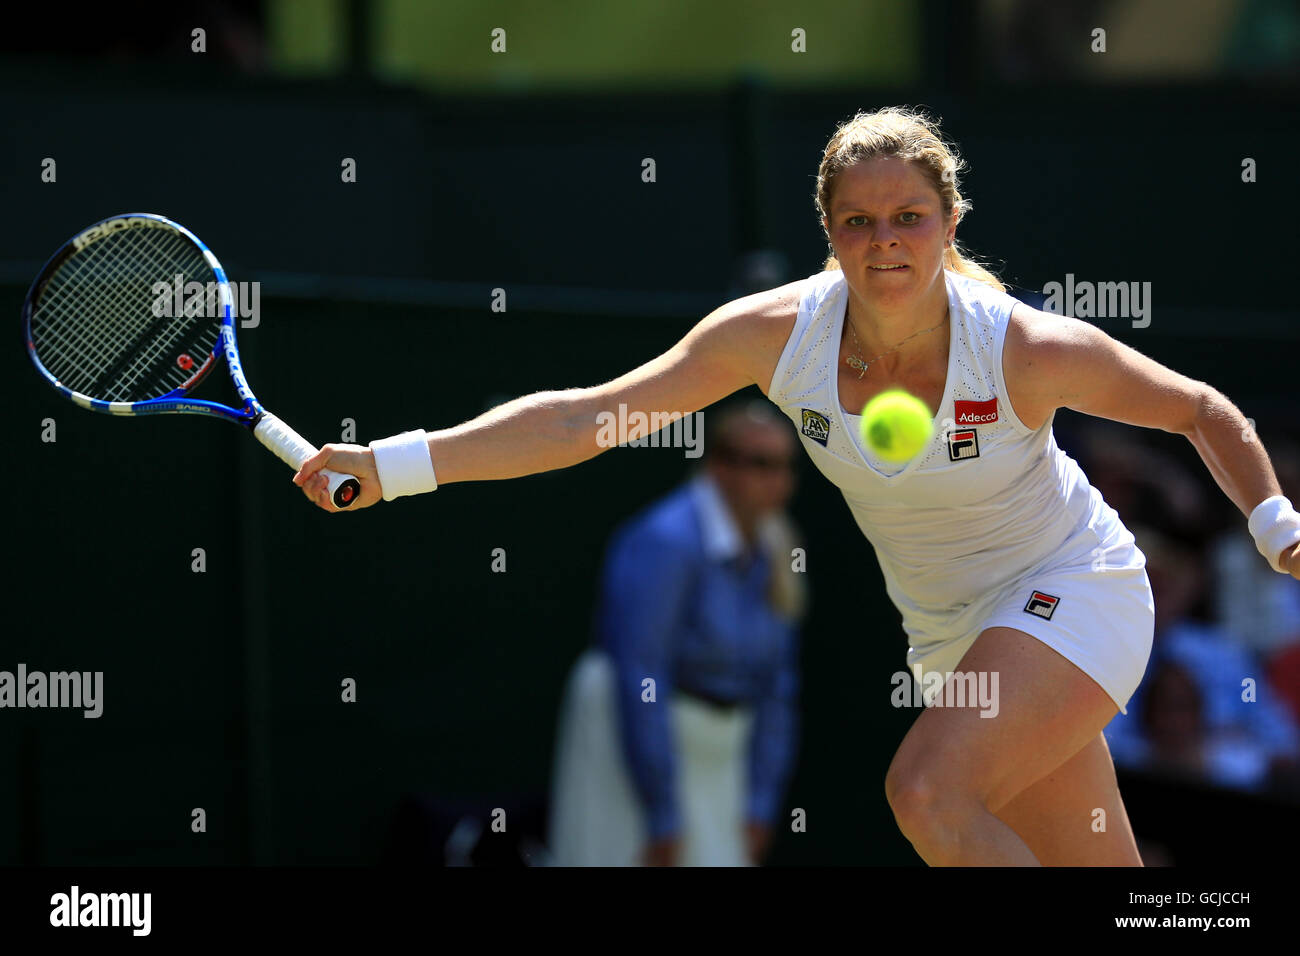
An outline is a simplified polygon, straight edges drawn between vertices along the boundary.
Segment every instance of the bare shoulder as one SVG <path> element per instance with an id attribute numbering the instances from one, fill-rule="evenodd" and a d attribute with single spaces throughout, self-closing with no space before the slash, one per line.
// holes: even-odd
<path id="1" fill-rule="evenodd" d="M 1027 427 L 1037 430 L 1059 405 L 1055 403 L 1049 389 L 1043 388 L 1060 372 L 1059 361 L 1072 341 L 1087 333 L 1073 325 L 1087 325 L 1064 317 L 1046 313 L 1019 302 L 1013 309 L 1009 319 L 1002 356 L 1003 375 L 1011 405 L 1017 416 Z"/>
<path id="2" fill-rule="evenodd" d="M 1011 313 L 1006 342 L 1006 348 L 1017 348 L 1031 352 L 1080 342 L 1096 329 L 1090 323 L 1064 316 L 1042 312 L 1023 303 L 1017 303 Z"/>
<path id="3" fill-rule="evenodd" d="M 725 302 L 698 322 L 673 347 L 621 376 L 586 390 L 587 396 L 599 409 L 610 409 L 621 403 L 637 409 L 675 409 L 688 414 L 710 405 L 739 390 L 757 384 L 765 395 L 797 315 L 799 302 L 798 282 Z"/>
<path id="4" fill-rule="evenodd" d="M 1163 366 L 1084 320 L 1045 313 L 1019 304 L 1013 309 L 1006 336 L 1002 359 L 1007 395 L 1016 414 L 1031 428 L 1040 427 L 1057 407 L 1125 423 L 1187 435 L 1194 427 L 1208 385 Z"/>
<path id="5" fill-rule="evenodd" d="M 749 375 L 766 394 L 797 317 L 804 283 L 802 279 L 784 285 L 732 300 L 719 307 L 710 317 L 744 357 Z"/>
<path id="6" fill-rule="evenodd" d="M 1011 312 L 1003 352 L 1004 371 L 1014 369 L 1033 382 L 1035 376 L 1056 376 L 1070 372 L 1079 361 L 1100 351 L 1110 350 L 1118 344 L 1106 333 L 1088 321 L 1041 311 L 1019 302 Z"/>

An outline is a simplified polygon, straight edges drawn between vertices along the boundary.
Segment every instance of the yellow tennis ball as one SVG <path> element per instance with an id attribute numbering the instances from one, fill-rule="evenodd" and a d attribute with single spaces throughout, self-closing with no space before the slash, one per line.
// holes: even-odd
<path id="1" fill-rule="evenodd" d="M 902 389 L 891 389 L 880 393 L 867 402 L 863 410 L 860 425 L 864 441 L 880 458 L 892 462 L 904 462 L 911 459 L 922 450 L 929 441 L 933 431 L 932 415 L 923 401 Z"/>

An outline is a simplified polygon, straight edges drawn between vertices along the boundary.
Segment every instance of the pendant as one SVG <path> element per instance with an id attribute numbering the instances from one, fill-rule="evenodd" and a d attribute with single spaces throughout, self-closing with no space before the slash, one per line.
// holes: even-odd
<path id="1" fill-rule="evenodd" d="M 859 377 L 860 379 L 868 368 L 870 363 L 864 363 L 861 359 L 856 356 L 848 356 L 846 362 L 853 368 L 859 370 Z"/>

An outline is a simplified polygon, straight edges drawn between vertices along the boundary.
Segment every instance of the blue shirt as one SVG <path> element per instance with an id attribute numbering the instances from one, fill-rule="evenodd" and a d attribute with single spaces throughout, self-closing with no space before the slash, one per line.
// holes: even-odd
<path id="1" fill-rule="evenodd" d="M 794 759 L 797 726 L 798 660 L 797 625 L 774 611 L 767 599 L 769 561 L 760 547 L 748 552 L 713 482 L 701 474 L 618 527 L 607 551 L 596 618 L 597 642 L 613 659 L 621 739 L 636 788 L 646 809 L 651 839 L 677 834 L 681 824 L 675 786 L 675 756 L 667 703 L 674 689 L 755 706 L 755 716 L 749 751 L 747 814 L 751 822 L 773 823 Z M 642 701 L 644 678 L 655 680 L 656 702 Z"/>
<path id="2" fill-rule="evenodd" d="M 1173 662 L 1187 670 L 1202 696 L 1208 774 L 1215 783 L 1252 790 L 1264 784 L 1271 759 L 1278 756 L 1293 757 L 1300 753 L 1300 735 L 1284 703 L 1267 683 L 1258 659 L 1229 632 L 1185 618 L 1169 625 L 1156 635 L 1148 675 L 1163 661 Z M 1148 682 L 1143 680 L 1127 705 L 1128 715 L 1117 714 L 1103 730 L 1116 765 L 1143 766 L 1150 757 L 1150 741 L 1140 716 Z M 1257 700 L 1242 701 L 1242 680 L 1249 677 L 1257 681 Z"/>

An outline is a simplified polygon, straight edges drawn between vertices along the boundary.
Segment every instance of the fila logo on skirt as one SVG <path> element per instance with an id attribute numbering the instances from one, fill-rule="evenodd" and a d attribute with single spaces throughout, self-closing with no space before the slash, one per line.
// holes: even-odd
<path id="1" fill-rule="evenodd" d="M 1043 618 L 1050 620 L 1061 598 L 1040 591 L 1034 590 L 1023 610 L 1028 613 L 1034 614 Z"/>

